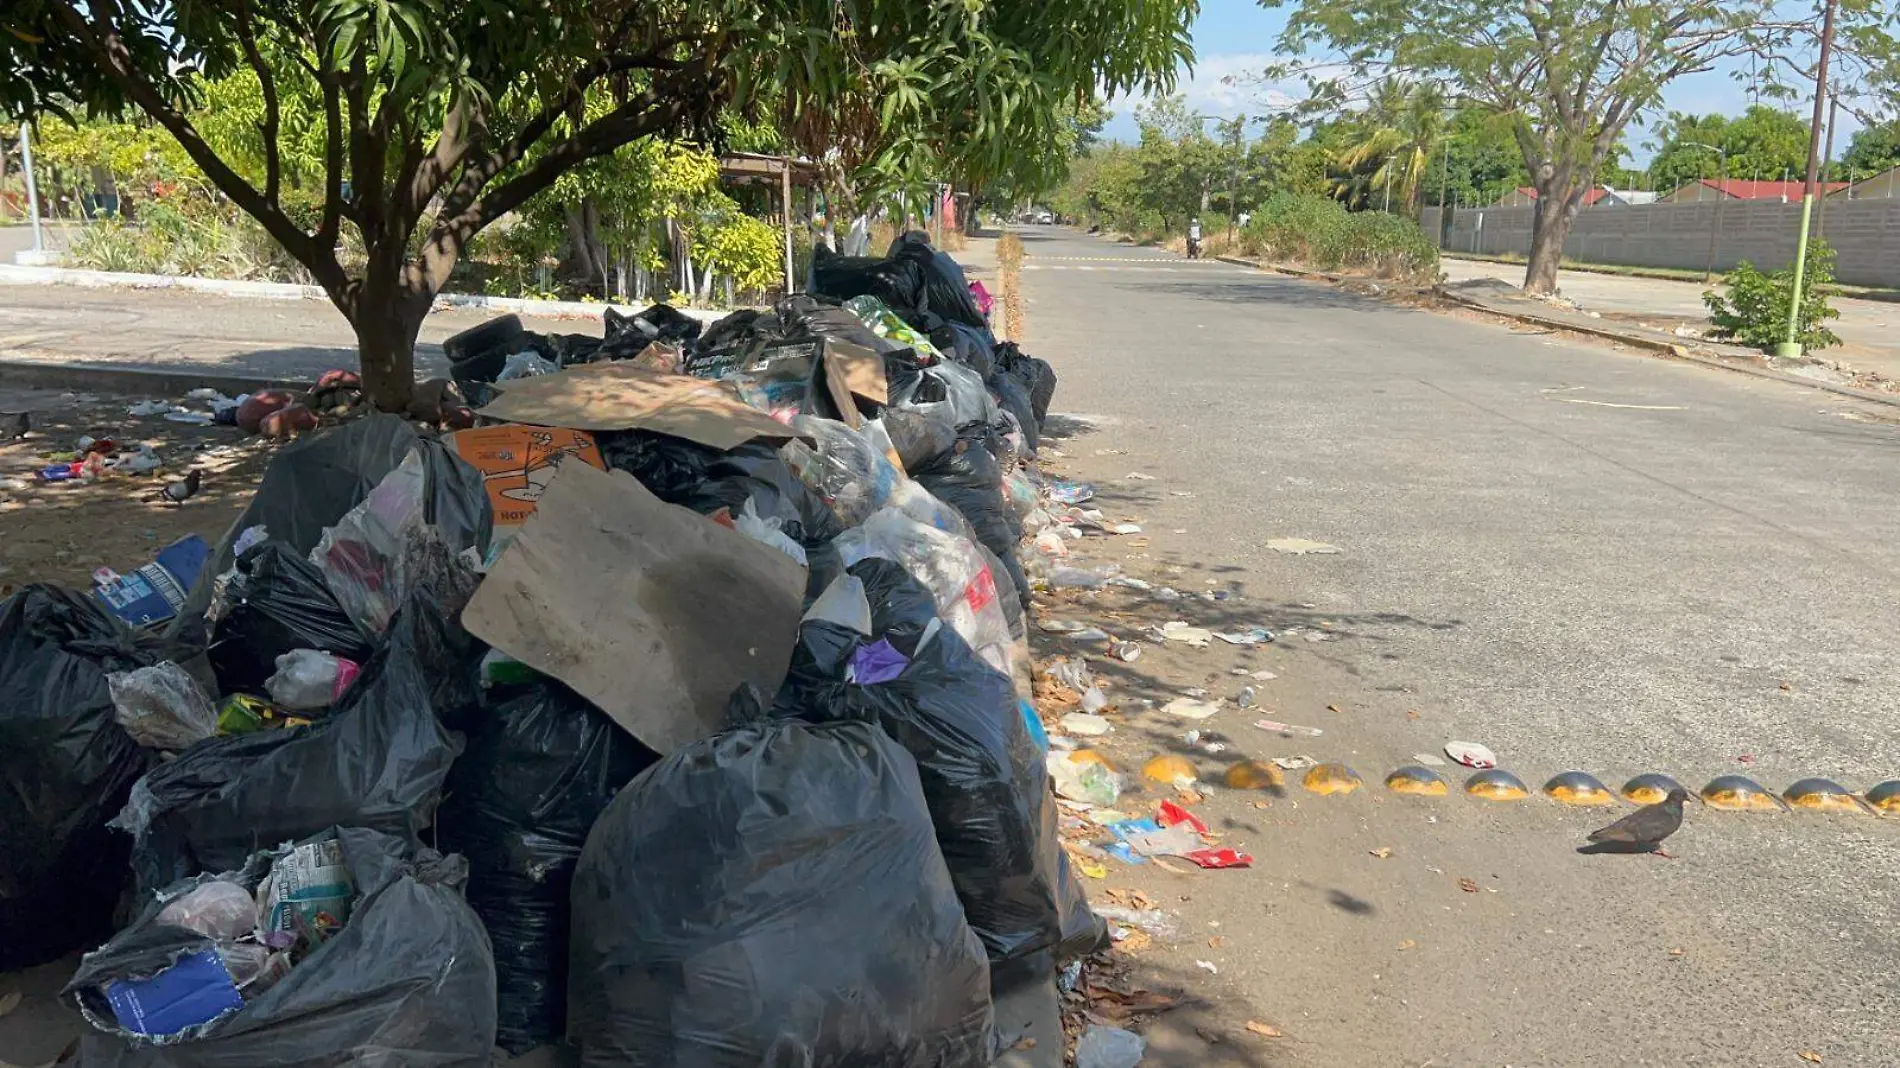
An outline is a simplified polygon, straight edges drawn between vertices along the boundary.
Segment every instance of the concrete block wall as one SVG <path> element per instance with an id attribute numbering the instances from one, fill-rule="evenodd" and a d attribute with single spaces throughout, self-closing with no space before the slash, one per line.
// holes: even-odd
<path id="1" fill-rule="evenodd" d="M 1580 262 L 1703 270 L 1713 261 L 1720 272 L 1745 259 L 1764 269 L 1777 269 L 1792 262 L 1798 235 L 1800 204 L 1775 201 L 1726 201 L 1704 203 L 1590 207 L 1582 210 L 1565 246 L 1565 256 Z M 1900 198 L 1846 200 L 1835 198 L 1816 203 L 1817 230 L 1837 251 L 1837 279 L 1846 284 L 1900 288 Z M 1528 255 L 1534 207 L 1456 209 L 1443 246 L 1451 252 Z M 1420 223 L 1428 234 L 1440 234 L 1439 208 L 1426 208 Z"/>

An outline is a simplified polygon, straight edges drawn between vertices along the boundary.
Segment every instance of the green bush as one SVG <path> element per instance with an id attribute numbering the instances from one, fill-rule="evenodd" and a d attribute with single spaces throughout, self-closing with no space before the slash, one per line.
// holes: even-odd
<path id="1" fill-rule="evenodd" d="M 1283 191 L 1272 194 L 1256 209 L 1241 235 L 1241 248 L 1249 255 L 1326 270 L 1361 272 L 1383 277 L 1422 282 L 1436 280 L 1439 249 L 1414 221 L 1382 212 L 1350 212 L 1332 199 Z"/>
<path id="2" fill-rule="evenodd" d="M 1768 350 L 1785 340 L 1794 284 L 1792 265 L 1767 275 L 1745 260 L 1727 274 L 1728 297 L 1709 290 L 1703 297 L 1717 336 Z M 1811 241 L 1795 340 L 1810 351 L 1840 345 L 1840 338 L 1825 327 L 1825 320 L 1839 317 L 1839 312 L 1828 304 L 1825 289 L 1834 279 L 1835 251 L 1822 240 Z"/>

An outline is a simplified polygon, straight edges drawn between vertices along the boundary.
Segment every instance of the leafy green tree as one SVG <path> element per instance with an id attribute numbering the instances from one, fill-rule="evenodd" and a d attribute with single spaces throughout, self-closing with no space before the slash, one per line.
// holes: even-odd
<path id="1" fill-rule="evenodd" d="M 1380 82 L 1362 116 L 1363 134 L 1338 156 L 1338 161 L 1349 173 L 1370 171 L 1362 181 L 1342 181 L 1340 189 L 1352 191 L 1361 205 L 1387 207 L 1379 191 L 1390 192 L 1390 203 L 1399 207 L 1399 213 L 1414 217 L 1422 203 L 1431 163 L 1449 128 L 1446 96 L 1441 87 L 1430 83 L 1411 83 L 1393 77 Z"/>
<path id="2" fill-rule="evenodd" d="M 1477 108 L 1461 107 L 1455 113 L 1441 153 L 1428 175 L 1427 198 L 1433 204 L 1450 204 L 1467 207 L 1494 204 L 1513 190 L 1530 184 L 1529 176 L 1507 119 Z"/>
<path id="3" fill-rule="evenodd" d="M 367 392 L 381 408 L 404 408 L 412 390 L 414 339 L 431 302 L 474 237 L 576 168 L 649 136 L 718 140 L 721 115 L 771 113 L 790 134 L 837 127 L 850 137 L 801 142 L 808 151 L 852 151 L 855 168 L 913 176 L 932 165 L 994 173 L 1057 139 L 1068 101 L 1167 84 L 1190 49 L 1194 0 L 996 4 L 987 0 L 708 0 L 687 4 L 605 0 L 225 0 L 211 3 L 145 3 L 132 0 L 12 0 L 0 9 L 0 107 L 24 113 L 143 113 L 174 136 L 208 180 L 307 268 L 356 330 Z M 201 77 L 218 80 L 247 69 L 257 78 L 263 108 L 256 122 L 262 174 L 209 139 L 192 115 Z M 304 100 L 320 102 L 321 196 L 308 220 L 286 205 L 284 190 L 298 179 L 290 145 L 307 142 L 286 120 Z M 346 225 L 359 234 L 366 262 L 346 267 L 335 251 Z"/>
<path id="4" fill-rule="evenodd" d="M 1526 0 L 1515 5 L 1465 0 L 1261 0 L 1264 6 L 1292 8 L 1280 45 L 1288 53 L 1319 53 L 1304 70 L 1321 98 L 1346 99 L 1391 70 L 1447 81 L 1471 104 L 1507 117 L 1538 196 L 1525 287 L 1535 293 L 1553 293 L 1563 245 L 1584 199 L 1632 120 L 1657 104 L 1664 88 L 1680 77 L 1707 70 L 1726 59 L 1752 54 L 1770 61 L 1760 75 L 1771 92 L 1804 73 L 1819 33 L 1819 11 L 1791 10 L 1778 0 Z M 1841 31 L 1837 75 L 1846 84 L 1892 84 L 1898 72 L 1888 0 L 1838 0 Z"/>
<path id="5" fill-rule="evenodd" d="M 1873 175 L 1900 164 L 1900 119 L 1888 121 L 1864 127 L 1855 134 L 1835 171 L 1836 180 L 1855 180 Z"/>

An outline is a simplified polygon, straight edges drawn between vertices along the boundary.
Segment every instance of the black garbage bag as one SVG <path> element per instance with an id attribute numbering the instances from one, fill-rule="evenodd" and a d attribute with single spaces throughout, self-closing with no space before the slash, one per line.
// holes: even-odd
<path id="1" fill-rule="evenodd" d="M 987 331 L 954 321 L 946 321 L 928 333 L 932 343 L 947 357 L 975 371 L 979 377 L 988 379 L 994 371 L 993 343 Z"/>
<path id="2" fill-rule="evenodd" d="M 349 617 L 330 590 L 318 568 L 282 542 L 266 541 L 247 550 L 237 561 L 237 575 L 229 585 L 225 598 L 228 609 L 213 625 L 208 656 L 222 693 L 262 693 L 265 682 L 275 673 L 275 658 L 296 649 L 312 649 L 332 653 L 360 664 L 373 653 L 373 642 Z"/>
<path id="3" fill-rule="evenodd" d="M 988 324 L 969 289 L 967 279 L 960 265 L 949 255 L 932 247 L 926 234 L 920 231 L 910 231 L 898 236 L 889 249 L 888 256 L 894 262 L 916 264 L 924 282 L 929 310 L 946 321 L 964 324 L 980 331 L 986 340 L 986 347 L 993 347 L 994 339 L 989 334 Z"/>
<path id="4" fill-rule="evenodd" d="M 988 380 L 988 384 L 998 399 L 1000 408 L 1009 413 L 1021 431 L 1028 449 L 1032 453 L 1038 449 L 1040 441 L 1039 424 L 1034 414 L 1033 403 L 1024 382 L 1014 374 L 999 371 Z"/>
<path id="5" fill-rule="evenodd" d="M 947 410 L 926 408 L 887 408 L 880 417 L 885 430 L 906 470 L 924 466 L 940 454 L 955 447 L 958 434 Z"/>
<path id="6" fill-rule="evenodd" d="M 337 825 L 366 827 L 413 840 L 432 822 L 445 778 L 464 741 L 449 727 L 476 701 L 481 645 L 459 626 L 459 613 L 473 587 L 449 589 L 424 581 L 395 616 L 384 641 L 335 708 L 308 727 L 267 730 L 201 741 L 137 781 L 124 811 L 113 823 L 133 834 L 133 867 L 142 888 L 154 889 L 204 871 L 237 870 L 251 853 Z"/>
<path id="7" fill-rule="evenodd" d="M 609 307 L 603 311 L 604 337 L 610 343 L 634 335 L 639 335 L 649 341 L 661 341 L 679 343 L 691 341 L 701 336 L 704 324 L 665 303 L 658 303 L 630 316 Z"/>
<path id="8" fill-rule="evenodd" d="M 1007 564 L 1014 559 L 1015 549 L 1022 535 L 1021 525 L 1004 498 L 1001 469 L 991 451 L 982 441 L 985 428 L 963 428 L 955 445 L 910 471 L 911 477 L 940 500 L 957 510 L 970 524 L 977 540 Z"/>
<path id="9" fill-rule="evenodd" d="M 490 1063 L 496 1030 L 494 953 L 479 920 L 463 899 L 466 862 L 370 829 L 333 828 L 357 892 L 351 914 L 340 928 L 266 991 L 183 1040 L 161 1046 L 121 1030 L 101 988 L 116 979 L 151 977 L 185 955 L 216 949 L 217 942 L 192 930 L 155 922 L 168 899 L 213 878 L 224 877 L 254 890 L 275 851 L 260 854 L 236 871 L 175 884 L 111 941 L 85 956 L 61 996 L 99 1029 L 82 1037 L 80 1062 L 90 1068 L 234 1068 L 265 1065 L 311 1068 L 375 1065 L 484 1068 Z"/>
<path id="10" fill-rule="evenodd" d="M 831 338 L 852 343 L 887 356 L 912 353 L 911 347 L 895 340 L 879 335 L 854 314 L 839 306 L 823 303 L 808 295 L 801 294 L 782 300 L 778 306 L 777 311 L 787 337 Z"/>
<path id="11" fill-rule="evenodd" d="M 627 471 L 660 499 L 709 515 L 725 507 L 736 518 L 748 500 L 761 519 L 779 518 L 783 533 L 808 548 L 828 542 L 844 528 L 824 500 L 804 485 L 771 444 L 752 442 L 725 452 L 680 438 L 648 431 L 599 432 L 596 437 L 604 462 L 611 468 Z"/>
<path id="12" fill-rule="evenodd" d="M 895 562 L 870 557 L 847 569 L 862 584 L 871 619 L 869 636 L 837 622 L 806 620 L 776 711 L 821 722 L 864 719 L 876 723 L 915 758 L 937 837 L 967 918 L 994 961 L 1015 960 L 1049 949 L 1062 958 L 1094 950 L 1103 934 L 1066 862 L 1056 830 L 1056 808 L 1041 750 L 1031 736 L 1011 680 L 981 660 L 952 628 L 940 624 L 932 593 Z"/>
<path id="13" fill-rule="evenodd" d="M 842 256 L 819 244 L 813 251 L 811 291 L 813 295 L 841 301 L 864 295 L 876 297 L 914 327 L 927 332 L 944 321 L 940 315 L 933 314 L 929 304 L 929 281 L 923 268 L 915 259 L 902 259 Z"/>
<path id="14" fill-rule="evenodd" d="M 587 1068 L 749 1068 L 802 1065 L 956 1068 L 989 1064 L 992 1026 L 987 961 L 964 917 L 936 842 L 913 759 L 879 729 L 863 722 L 818 726 L 782 721 L 749 723 L 675 751 L 622 790 L 590 833 L 574 878 L 569 1034 Z"/>
<path id="15" fill-rule="evenodd" d="M 158 658 L 96 599 L 51 586 L 26 586 L 0 605 L 0 972 L 44 963 L 109 934 L 113 909 L 123 887 L 127 842 L 107 827 L 145 767 L 145 756 L 115 719 L 105 674 L 151 665 Z"/>
<path id="16" fill-rule="evenodd" d="M 301 439 L 282 449 L 272 459 L 251 502 L 232 526 L 168 633 L 201 644 L 204 610 L 210 603 L 213 580 L 234 565 L 236 539 L 250 527 L 262 525 L 272 539 L 305 556 L 316 547 L 324 532 L 359 503 L 415 449 L 422 449 L 428 479 L 426 519 L 448 545 L 457 550 L 472 547 L 485 554 L 492 529 L 492 512 L 480 472 L 460 459 L 446 443 L 419 431 L 401 417 L 377 413 Z"/>
<path id="17" fill-rule="evenodd" d="M 1010 374 L 1022 382 L 1028 391 L 1036 427 L 1039 431 L 1045 423 L 1057 384 L 1057 378 L 1052 366 L 1044 360 L 1023 353 L 1014 342 L 1004 342 L 997 345 L 995 351 L 998 372 Z"/>
<path id="18" fill-rule="evenodd" d="M 554 680 L 492 690 L 482 715 L 470 730 L 466 750 L 451 771 L 436 833 L 440 847 L 467 857 L 470 866 L 469 903 L 481 918 L 496 949 L 498 1045 L 516 1054 L 560 1038 L 566 1025 L 571 876 L 588 832 L 617 790 L 659 758 L 585 699 Z"/>

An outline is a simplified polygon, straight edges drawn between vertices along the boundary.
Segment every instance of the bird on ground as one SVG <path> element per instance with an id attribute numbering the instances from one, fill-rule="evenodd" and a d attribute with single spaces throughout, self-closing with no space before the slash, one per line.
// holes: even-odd
<path id="1" fill-rule="evenodd" d="M 30 412 L 22 411 L 15 417 L 10 439 L 13 443 L 23 440 L 32 432 L 32 425 Z"/>
<path id="2" fill-rule="evenodd" d="M 183 479 L 171 482 L 164 486 L 155 498 L 174 505 L 179 505 L 198 493 L 202 483 L 202 471 L 192 468 Z"/>
<path id="3" fill-rule="evenodd" d="M 1593 844 L 1582 848 L 1584 852 L 1650 853 L 1670 859 L 1670 855 L 1661 849 L 1661 843 L 1680 828 L 1684 817 L 1684 805 L 1689 796 L 1686 790 L 1679 787 L 1670 791 L 1663 801 L 1649 805 L 1589 834 L 1587 839 Z"/>

